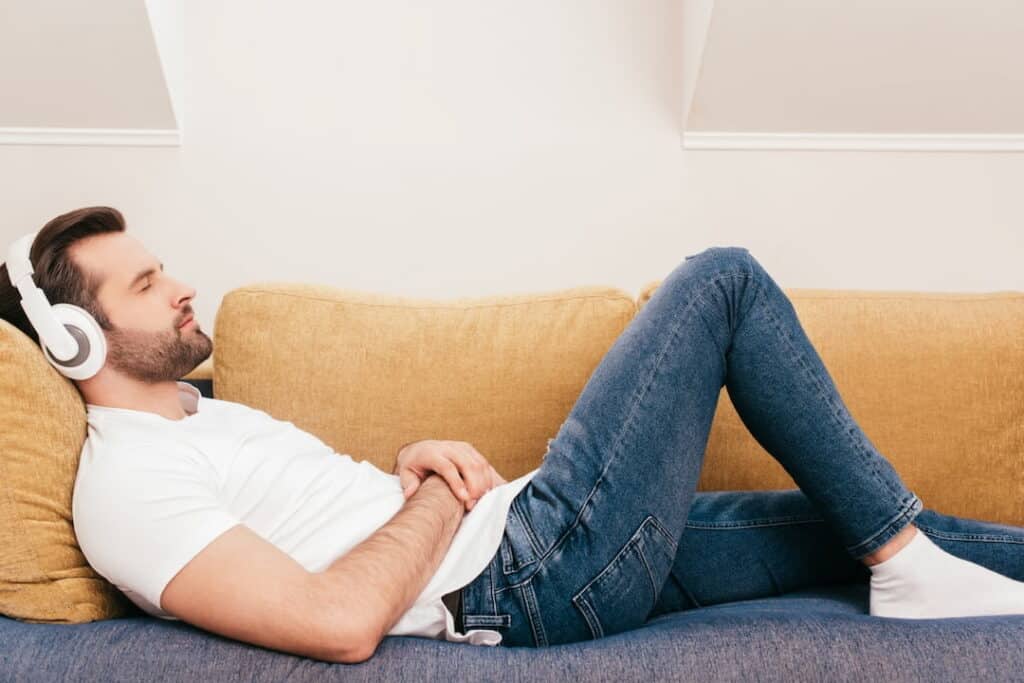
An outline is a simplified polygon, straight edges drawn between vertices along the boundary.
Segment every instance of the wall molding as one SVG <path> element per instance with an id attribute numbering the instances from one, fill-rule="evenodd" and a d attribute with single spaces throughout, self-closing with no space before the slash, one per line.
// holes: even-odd
<path id="1" fill-rule="evenodd" d="M 181 146 L 181 136 L 180 129 L 123 129 L 32 127 L 0 127 L 0 145 L 73 145 L 96 146 Z"/>
<path id="2" fill-rule="evenodd" d="M 683 136 L 682 148 L 689 150 L 831 150 L 878 151 L 973 152 L 1024 152 L 1024 134 L 854 134 L 832 133 L 752 133 L 697 131 L 686 131 Z"/>
<path id="3" fill-rule="evenodd" d="M 690 131 L 683 134 L 683 149 L 693 150 L 810 150 L 974 152 L 1024 152 L 1024 134 L 846 134 L 824 133 L 749 133 Z M 182 142 L 181 130 L 175 129 L 129 129 L 0 127 L 0 145 L 73 145 L 96 146 L 180 146 Z"/>

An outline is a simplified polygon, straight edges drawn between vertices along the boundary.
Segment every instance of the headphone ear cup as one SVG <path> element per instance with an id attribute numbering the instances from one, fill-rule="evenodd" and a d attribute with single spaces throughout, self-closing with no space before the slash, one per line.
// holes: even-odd
<path id="1" fill-rule="evenodd" d="M 106 360 L 107 348 L 106 339 L 102 329 L 92 315 L 80 307 L 64 303 L 51 305 L 52 311 L 58 320 L 78 343 L 79 352 L 72 358 L 65 361 L 58 360 L 51 355 L 49 350 L 43 342 L 42 350 L 49 363 L 63 375 L 71 379 L 83 380 L 94 376 L 103 366 Z"/>

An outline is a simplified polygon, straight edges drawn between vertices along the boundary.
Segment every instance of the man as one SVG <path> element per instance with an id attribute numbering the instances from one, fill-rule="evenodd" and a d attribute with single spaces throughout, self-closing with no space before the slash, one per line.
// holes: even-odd
<path id="1" fill-rule="evenodd" d="M 1024 573 L 1024 528 L 951 517 L 925 508 L 855 423 L 783 293 L 747 249 L 712 247 L 680 262 L 603 358 L 536 470 L 506 483 L 482 455 L 466 442 L 425 440 L 401 448 L 393 475 L 335 452 L 311 434 L 242 404 L 201 397 L 191 385 L 177 380 L 209 356 L 213 346 L 191 315 L 195 290 L 165 272 L 162 263 L 126 231 L 122 215 L 111 207 L 89 207 L 57 217 L 43 228 L 31 249 L 36 281 L 51 300 L 78 304 L 97 317 L 109 341 L 108 361 L 96 376 L 75 382 L 87 404 L 89 427 L 72 499 L 76 535 L 89 563 L 146 611 L 259 645 L 330 661 L 363 662 L 387 634 L 411 634 L 479 644 L 542 646 L 600 637 L 633 628 L 656 614 L 870 576 L 870 614 L 911 618 L 1023 613 Z M 792 475 L 800 490 L 694 493 L 711 423 L 722 385 L 751 433 Z M 0 299 L 2 316 L 33 335 L 6 289 Z"/>

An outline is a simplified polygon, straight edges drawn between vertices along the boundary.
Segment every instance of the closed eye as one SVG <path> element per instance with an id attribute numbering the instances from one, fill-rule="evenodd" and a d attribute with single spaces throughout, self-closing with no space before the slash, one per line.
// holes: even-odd
<path id="1" fill-rule="evenodd" d="M 148 282 L 153 276 L 146 272 L 147 278 L 147 285 L 139 290 L 137 291 L 140 293 L 145 291 L 150 288 L 150 283 Z M 161 273 L 164 271 L 164 263 L 159 263 L 159 269 Z"/>

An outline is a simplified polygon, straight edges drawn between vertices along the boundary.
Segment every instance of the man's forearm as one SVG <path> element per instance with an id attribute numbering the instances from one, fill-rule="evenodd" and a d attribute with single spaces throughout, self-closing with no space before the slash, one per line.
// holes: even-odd
<path id="1" fill-rule="evenodd" d="M 432 474 L 425 478 L 418 489 L 388 522 L 321 573 L 327 607 L 345 627 L 336 629 L 338 633 L 364 633 L 371 640 L 373 649 L 416 599 L 436 571 L 448 549 L 465 513 L 464 504 L 451 491 L 446 481 L 438 475 Z"/>

